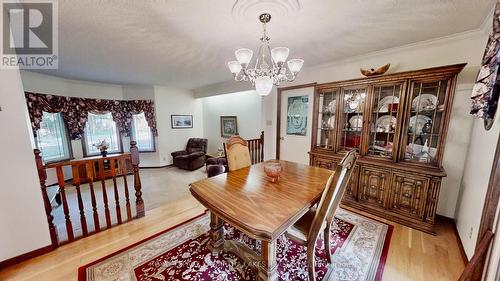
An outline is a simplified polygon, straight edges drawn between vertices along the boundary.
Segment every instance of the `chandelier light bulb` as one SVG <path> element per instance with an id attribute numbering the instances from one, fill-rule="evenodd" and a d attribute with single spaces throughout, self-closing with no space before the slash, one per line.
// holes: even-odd
<path id="1" fill-rule="evenodd" d="M 304 61 L 303 59 L 290 59 L 287 64 L 290 71 L 295 74 L 299 72 L 301 69 L 303 65 Z"/>
<path id="2" fill-rule="evenodd" d="M 235 56 L 238 62 L 244 67 L 246 67 L 249 63 L 251 60 L 253 55 L 253 51 L 249 49 L 245 48 L 242 48 L 235 51 Z"/>
<path id="3" fill-rule="evenodd" d="M 234 75 L 238 74 L 241 70 L 242 68 L 241 64 L 237 61 L 231 61 L 227 63 L 228 67 L 230 70 Z"/>
<path id="4" fill-rule="evenodd" d="M 272 79 L 268 76 L 260 76 L 255 79 L 255 88 L 257 93 L 262 96 L 266 96 L 269 95 L 272 89 L 273 83 Z"/>
<path id="5" fill-rule="evenodd" d="M 262 96 L 270 95 L 273 85 L 279 86 L 282 81 L 291 82 L 295 80 L 304 63 L 303 59 L 292 59 L 287 61 L 290 51 L 288 47 L 280 47 L 270 48 L 270 38 L 268 35 L 266 27 L 271 19 L 271 15 L 267 13 L 259 15 L 259 19 L 263 26 L 260 41 L 261 42 L 251 67 L 250 64 L 253 57 L 253 51 L 246 48 L 242 48 L 235 51 L 236 61 L 231 61 L 227 63 L 229 69 L 233 75 L 235 81 L 242 82 L 251 82 L 255 87 L 256 92 Z"/>
<path id="6" fill-rule="evenodd" d="M 288 57 L 289 53 L 289 48 L 285 47 L 276 47 L 271 50 L 272 59 L 273 59 L 275 63 L 279 65 L 285 62 Z"/>

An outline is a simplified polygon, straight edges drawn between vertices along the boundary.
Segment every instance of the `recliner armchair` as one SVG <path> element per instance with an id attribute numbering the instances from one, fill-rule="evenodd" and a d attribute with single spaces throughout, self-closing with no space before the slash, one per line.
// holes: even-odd
<path id="1" fill-rule="evenodd" d="M 181 169 L 190 170 L 195 170 L 205 165 L 205 156 L 207 149 L 207 139 L 201 138 L 190 138 L 187 143 L 186 150 L 179 151 L 173 152 L 171 154 L 173 158 L 173 165 Z"/>

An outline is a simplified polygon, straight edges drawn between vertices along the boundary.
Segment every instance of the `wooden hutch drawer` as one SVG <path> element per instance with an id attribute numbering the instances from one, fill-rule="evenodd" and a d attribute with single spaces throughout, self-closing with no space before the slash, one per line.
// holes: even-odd
<path id="1" fill-rule="evenodd" d="M 389 203 L 388 207 L 391 212 L 397 213 L 405 216 L 422 220 L 424 218 L 426 202 L 430 179 L 427 177 L 412 175 L 402 172 L 394 172 L 392 176 L 391 187 L 389 194 Z"/>
<path id="2" fill-rule="evenodd" d="M 389 170 L 380 169 L 376 167 L 366 166 L 362 166 L 361 169 L 359 182 L 358 199 L 361 203 L 374 206 L 378 208 L 386 209 L 390 187 L 390 176 L 391 174 Z"/>
<path id="3" fill-rule="evenodd" d="M 335 160 L 331 158 L 323 157 L 315 155 L 311 155 L 310 158 L 311 166 L 314 166 L 323 168 L 331 170 L 333 170 L 336 164 L 336 162 Z"/>

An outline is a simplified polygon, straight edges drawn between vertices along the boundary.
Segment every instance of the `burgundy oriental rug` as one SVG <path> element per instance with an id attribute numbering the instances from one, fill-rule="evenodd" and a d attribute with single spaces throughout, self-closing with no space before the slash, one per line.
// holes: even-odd
<path id="1" fill-rule="evenodd" d="M 255 280 L 256 275 L 253 270 L 234 254 L 227 252 L 212 254 L 207 247 L 209 240 L 209 214 L 206 213 L 91 263 L 79 268 L 78 281 L 140 280 L 145 281 L 188 280 Z M 333 254 L 333 263 L 329 280 L 376 281 L 381 280 L 393 227 L 345 210 L 338 209 L 331 234 L 331 250 Z M 307 280 L 306 247 L 283 236 L 278 241 L 277 248 L 279 280 Z M 316 243 L 316 269 L 318 280 L 322 280 L 328 268 L 321 236 Z M 225 224 L 225 238 L 242 241 L 259 254 L 260 242 L 256 243 L 241 232 Z"/>

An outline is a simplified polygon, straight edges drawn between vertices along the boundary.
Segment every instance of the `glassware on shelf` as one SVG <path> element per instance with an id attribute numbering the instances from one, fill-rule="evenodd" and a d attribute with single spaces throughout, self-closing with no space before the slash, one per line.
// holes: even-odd
<path id="1" fill-rule="evenodd" d="M 348 89 L 344 90 L 343 98 L 342 123 L 344 124 L 340 135 L 340 148 L 346 150 L 352 150 L 350 149 L 360 150 L 364 117 L 363 115 L 366 98 L 366 88 L 357 88 L 355 89 Z"/>
<path id="2" fill-rule="evenodd" d="M 378 112 L 381 113 L 385 113 L 393 111 L 397 111 L 398 106 L 399 102 L 399 98 L 398 96 L 390 95 L 391 96 L 386 96 L 381 99 L 380 100 L 378 103 Z"/>
<path id="3" fill-rule="evenodd" d="M 403 88 L 401 83 L 397 83 L 392 85 L 374 86 L 372 98 L 372 115 L 370 118 L 370 129 L 367 155 L 386 158 L 396 157 L 393 154 L 393 150 L 397 129 L 397 118 L 401 92 Z"/>
<path id="4" fill-rule="evenodd" d="M 320 148 L 329 149 L 333 149 L 333 145 L 335 124 L 335 118 L 337 102 L 337 93 L 335 90 L 331 90 L 320 93 L 319 98 L 318 126 L 317 130 L 317 134 L 316 147 Z"/>
<path id="5" fill-rule="evenodd" d="M 445 109 L 445 98 L 448 81 L 445 80 L 430 82 L 413 82 L 410 110 L 408 118 L 409 118 L 406 140 L 406 147 L 403 160 L 413 162 L 432 164 L 436 164 L 436 155 L 440 140 L 441 130 L 444 121 L 443 116 Z"/>

